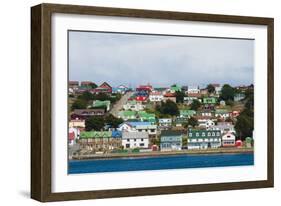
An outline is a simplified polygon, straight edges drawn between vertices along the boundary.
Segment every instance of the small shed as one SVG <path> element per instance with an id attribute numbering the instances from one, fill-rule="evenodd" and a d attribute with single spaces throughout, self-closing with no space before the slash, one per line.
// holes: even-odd
<path id="1" fill-rule="evenodd" d="M 243 143 L 242 140 L 238 140 L 235 142 L 235 146 L 238 147 L 242 147 Z"/>

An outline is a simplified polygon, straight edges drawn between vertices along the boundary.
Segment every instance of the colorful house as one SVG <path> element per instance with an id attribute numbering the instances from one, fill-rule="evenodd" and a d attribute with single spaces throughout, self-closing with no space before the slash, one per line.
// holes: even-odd
<path id="1" fill-rule="evenodd" d="M 201 130 L 189 130 L 188 133 L 188 141 L 187 145 L 188 149 L 200 149 L 217 148 L 221 147 L 221 133 L 219 130 L 215 131 Z"/>
<path id="2" fill-rule="evenodd" d="M 91 91 L 94 91 L 92 92 L 97 94 L 102 93 L 112 93 L 112 87 L 106 82 L 103 83 L 99 86 Z"/>
<path id="3" fill-rule="evenodd" d="M 115 135 L 113 136 L 111 131 L 83 131 L 85 132 L 81 132 L 79 142 L 82 148 L 87 148 L 85 149 L 90 150 L 96 152 L 98 151 L 107 152 L 110 150 L 116 149 L 120 149 L 122 144 L 121 139 L 122 139 L 120 135 L 113 134 Z"/>
<path id="4" fill-rule="evenodd" d="M 210 117 L 214 116 L 214 112 L 212 110 L 208 109 L 202 109 L 204 110 L 197 111 L 197 114 L 200 116 L 205 116 Z"/>
<path id="5" fill-rule="evenodd" d="M 164 101 L 165 102 L 169 100 L 176 103 L 176 97 L 174 93 L 166 93 L 164 96 L 163 102 Z"/>
<path id="6" fill-rule="evenodd" d="M 78 128 L 85 128 L 85 120 L 83 119 L 71 119 L 69 122 L 69 127 Z"/>
<path id="7" fill-rule="evenodd" d="M 168 151 L 181 150 L 182 146 L 182 140 L 183 136 L 182 132 L 179 131 L 165 130 L 161 132 L 160 145 L 160 150 L 163 151 Z"/>
<path id="8" fill-rule="evenodd" d="M 201 103 L 206 104 L 216 104 L 217 100 L 215 97 L 205 97 L 204 99 L 203 97 L 203 102 Z"/>
<path id="9" fill-rule="evenodd" d="M 154 91 L 150 93 L 149 96 L 149 100 L 152 102 L 160 102 L 164 100 L 164 97 L 162 92 Z"/>
<path id="10" fill-rule="evenodd" d="M 235 142 L 236 138 L 234 134 L 230 132 L 227 133 L 226 132 L 223 136 L 222 134 L 222 146 L 225 147 L 233 147 L 235 146 Z"/>
<path id="11" fill-rule="evenodd" d="M 127 132 L 123 131 L 122 134 L 122 145 L 124 149 L 144 148 L 148 148 L 149 140 L 149 136 L 147 132 L 136 132 L 138 131 L 132 132 Z"/>

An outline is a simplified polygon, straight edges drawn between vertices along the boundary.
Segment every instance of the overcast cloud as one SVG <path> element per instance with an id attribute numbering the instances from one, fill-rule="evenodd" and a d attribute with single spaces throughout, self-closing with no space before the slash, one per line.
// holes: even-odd
<path id="1" fill-rule="evenodd" d="M 253 84 L 254 56 L 254 40 L 223 39 L 219 38 L 185 37 L 145 35 L 109 33 L 85 32 L 77 32 L 71 31 L 69 34 L 69 79 L 81 81 L 89 80 L 99 84 L 105 81 L 114 86 L 124 84 L 135 87 L 140 84 L 144 84 L 149 83 L 155 86 L 169 86 L 175 83 L 182 85 L 205 85 L 209 83 L 228 83 L 232 85 Z"/>

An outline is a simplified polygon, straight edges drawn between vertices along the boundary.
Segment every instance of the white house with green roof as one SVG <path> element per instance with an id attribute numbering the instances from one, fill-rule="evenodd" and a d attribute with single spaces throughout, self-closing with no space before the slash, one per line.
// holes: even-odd
<path id="1" fill-rule="evenodd" d="M 102 108 L 102 107 L 106 108 L 106 111 L 109 111 L 110 110 L 111 102 L 108 100 L 103 101 L 99 100 L 94 100 L 93 103 L 93 108 Z"/>
<path id="2" fill-rule="evenodd" d="M 135 119 L 137 118 L 136 114 L 138 114 L 134 111 L 129 111 L 129 110 L 127 111 L 120 111 L 118 114 L 118 118 L 121 118 L 126 121 L 129 120 Z"/>
<path id="3" fill-rule="evenodd" d="M 174 86 L 173 84 L 170 88 L 171 93 L 180 92 L 181 92 L 181 86 L 180 86 L 176 84 Z"/>
<path id="4" fill-rule="evenodd" d="M 144 111 L 139 111 L 141 112 L 138 112 L 139 119 L 142 121 L 152 122 L 154 125 L 156 122 L 156 118 L 155 114 L 151 113 L 148 113 Z"/>
<path id="5" fill-rule="evenodd" d="M 217 98 L 213 97 L 205 97 L 204 99 L 203 97 L 203 102 L 201 103 L 206 104 L 216 104 L 217 102 Z"/>
<path id="6" fill-rule="evenodd" d="M 221 147 L 221 134 L 220 130 L 209 131 L 207 130 L 189 130 L 187 134 L 188 134 L 188 140 L 187 145 L 188 149 L 200 149 L 217 148 Z"/>
<path id="7" fill-rule="evenodd" d="M 179 111 L 180 113 L 180 117 L 185 117 L 189 118 L 194 116 L 195 114 L 196 116 L 196 111 L 194 110 L 193 110 L 184 109 Z"/>

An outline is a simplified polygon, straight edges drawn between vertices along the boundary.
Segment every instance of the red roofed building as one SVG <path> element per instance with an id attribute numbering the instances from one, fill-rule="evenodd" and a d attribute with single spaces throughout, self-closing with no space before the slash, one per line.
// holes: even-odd
<path id="1" fill-rule="evenodd" d="M 141 85 L 135 89 L 137 90 L 135 91 L 142 91 L 151 92 L 152 90 L 152 86 L 148 84 L 149 85 Z"/>
<path id="2" fill-rule="evenodd" d="M 135 100 L 138 101 L 143 102 L 147 100 L 149 98 L 146 96 L 136 96 Z"/>
<path id="3" fill-rule="evenodd" d="M 98 87 L 92 90 L 94 94 L 95 93 L 112 93 L 112 87 L 106 82 L 103 83 Z"/>
<path id="4" fill-rule="evenodd" d="M 164 97 L 163 101 L 166 102 L 168 100 L 172 101 L 176 103 L 176 97 L 175 93 L 166 93 L 164 96 Z"/>

